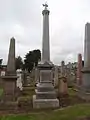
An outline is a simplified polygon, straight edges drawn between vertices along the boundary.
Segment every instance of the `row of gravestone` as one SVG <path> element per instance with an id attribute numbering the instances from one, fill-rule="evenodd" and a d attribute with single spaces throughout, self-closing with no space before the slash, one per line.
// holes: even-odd
<path id="1" fill-rule="evenodd" d="M 73 85 L 73 84 L 76 80 L 76 74 L 77 68 L 76 67 L 77 63 L 74 68 L 73 66 L 72 68 L 66 65 L 65 65 L 64 61 L 62 61 L 61 66 L 56 66 L 54 70 L 54 81 L 53 79 L 54 83 L 54 86 L 57 86 L 58 85 L 58 81 L 61 76 L 63 76 L 67 78 L 67 81 L 68 87 Z M 72 65 L 72 64 L 71 63 L 71 65 Z"/>
<path id="2" fill-rule="evenodd" d="M 16 94 L 18 94 L 17 91 L 18 91 L 17 88 L 16 84 L 17 78 L 15 67 L 15 40 L 13 37 L 10 41 L 9 55 L 8 56 L 7 68 L 5 76 L 2 76 L 3 84 L 3 88 L 4 92 L 3 97 L 3 102 L 12 101 L 16 101 L 18 95 Z M 66 78 L 64 70 L 66 69 L 64 69 L 64 65 L 62 62 L 61 72 L 62 74 L 60 78 L 61 79 L 59 85 L 60 83 L 60 87 L 59 88 L 61 93 L 63 91 L 67 93 L 67 78 Z M 80 77 L 79 74 L 78 76 Z M 80 72 L 79 70 L 78 72 Z"/>

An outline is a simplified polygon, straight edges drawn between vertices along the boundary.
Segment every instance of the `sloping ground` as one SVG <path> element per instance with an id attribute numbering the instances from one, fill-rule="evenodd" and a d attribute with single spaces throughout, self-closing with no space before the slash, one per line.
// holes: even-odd
<path id="1" fill-rule="evenodd" d="M 79 120 L 80 117 L 89 116 L 90 116 L 90 104 L 80 104 L 78 105 L 73 105 L 75 106 L 60 109 L 51 111 L 48 110 L 44 112 L 45 111 L 34 113 L 29 114 L 31 113 L 29 113 L 21 115 L 6 115 L 6 116 L 4 115 L 0 116 L 0 120 Z M 84 120 L 83 118 L 82 120 Z"/>

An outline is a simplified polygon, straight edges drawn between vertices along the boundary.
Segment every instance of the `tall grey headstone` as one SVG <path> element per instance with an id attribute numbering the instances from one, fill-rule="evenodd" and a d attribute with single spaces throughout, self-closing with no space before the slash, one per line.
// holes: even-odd
<path id="1" fill-rule="evenodd" d="M 54 90 L 54 87 L 52 83 L 52 71 L 53 65 L 51 61 L 50 63 L 50 52 L 49 37 L 49 13 L 50 13 L 48 9 L 47 10 L 48 5 L 46 4 L 42 6 L 45 6 L 45 8 L 42 12 L 43 16 L 43 40 L 42 45 L 43 43 L 42 48 L 42 57 L 41 61 L 38 65 L 38 68 L 40 72 L 40 82 L 37 84 L 36 95 L 33 96 L 33 107 L 36 108 L 50 108 L 48 107 L 52 108 L 50 107 L 54 108 L 59 106 L 59 102 L 57 98 L 56 100 L 56 94 Z"/>
<path id="2" fill-rule="evenodd" d="M 84 68 L 82 70 L 82 84 L 80 88 L 78 94 L 80 98 L 81 96 L 81 98 L 86 100 L 90 100 L 90 23 L 87 23 L 85 26 L 85 36 L 84 51 Z"/>

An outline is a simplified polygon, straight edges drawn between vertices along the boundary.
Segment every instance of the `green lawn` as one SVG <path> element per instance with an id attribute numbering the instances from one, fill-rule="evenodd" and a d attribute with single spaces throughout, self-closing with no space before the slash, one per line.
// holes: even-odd
<path id="1" fill-rule="evenodd" d="M 0 87 L 0 97 L 2 95 L 3 91 L 2 87 L 1 89 Z"/>
<path id="2" fill-rule="evenodd" d="M 14 115 L 2 116 L 1 115 L 0 120 L 76 120 L 77 117 L 82 116 L 86 116 L 90 115 L 90 104 L 82 104 L 84 105 L 80 104 L 82 105 L 76 105 L 72 107 L 65 108 L 61 110 L 52 111 L 42 112 L 38 113 L 40 112 L 36 113 L 31 113 L 30 115 L 30 113 L 26 115 Z"/>
<path id="3" fill-rule="evenodd" d="M 76 95 L 76 91 L 73 90 L 73 88 L 68 88 L 69 95 L 72 96 Z"/>

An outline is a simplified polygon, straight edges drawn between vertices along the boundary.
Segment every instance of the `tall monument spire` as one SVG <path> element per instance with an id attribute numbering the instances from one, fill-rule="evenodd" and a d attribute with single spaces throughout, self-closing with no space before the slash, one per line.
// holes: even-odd
<path id="1" fill-rule="evenodd" d="M 15 63 L 15 39 L 12 37 L 10 40 L 10 44 L 8 58 L 7 66 L 7 70 L 5 74 L 6 75 L 2 77 L 3 81 L 3 89 L 4 93 L 3 96 L 3 100 L 8 102 L 12 101 L 16 101 L 17 98 L 16 93 L 17 88 L 16 85 L 17 78 L 16 74 Z"/>
<path id="2" fill-rule="evenodd" d="M 48 5 L 46 3 L 42 5 L 45 7 L 43 11 L 42 10 L 43 18 L 43 37 L 42 40 L 43 38 L 42 43 L 42 61 L 50 61 L 50 51 L 49 38 L 49 15 L 50 11 L 47 9 Z"/>
<path id="3" fill-rule="evenodd" d="M 43 37 L 42 52 L 42 59 L 40 63 L 38 64 L 39 76 L 39 82 L 38 82 L 36 90 L 35 89 L 36 95 L 33 96 L 33 107 L 36 108 L 52 108 L 50 107 L 54 108 L 59 106 L 59 102 L 57 98 L 56 97 L 56 92 L 54 91 L 54 87 L 52 83 L 52 71 L 53 65 L 50 61 L 50 55 L 49 40 L 49 10 L 47 10 L 48 5 L 47 4 L 43 4 L 44 7 L 45 5 L 45 9 L 42 11 L 43 17 Z"/>
<path id="4" fill-rule="evenodd" d="M 85 36 L 84 51 L 84 66 L 82 70 L 82 83 L 80 88 L 78 89 L 80 89 L 78 94 L 80 98 L 81 97 L 83 99 L 88 100 L 86 101 L 90 101 L 90 23 L 87 23 L 85 26 Z"/>
<path id="5" fill-rule="evenodd" d="M 14 74 L 14 76 L 16 72 L 15 65 L 15 40 L 13 36 L 10 41 L 10 45 L 8 57 L 7 68 L 7 74 L 12 74 L 10 75 Z"/>

